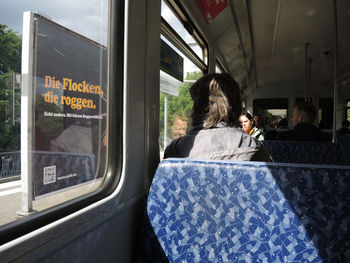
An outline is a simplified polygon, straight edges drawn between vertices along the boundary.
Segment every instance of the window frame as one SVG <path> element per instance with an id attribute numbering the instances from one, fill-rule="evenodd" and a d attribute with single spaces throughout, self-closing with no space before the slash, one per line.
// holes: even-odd
<path id="1" fill-rule="evenodd" d="M 221 70 L 222 73 L 226 72 L 222 64 L 218 58 L 216 58 L 216 67 L 220 68 L 218 69 Z"/>
<path id="2" fill-rule="evenodd" d="M 107 66 L 108 70 L 107 77 L 108 93 L 107 124 L 108 138 L 106 160 L 106 173 L 101 187 L 94 191 L 63 203 L 44 210 L 36 214 L 32 214 L 4 225 L 0 227 L 0 245 L 4 244 L 67 216 L 104 198 L 112 194 L 118 185 L 121 175 L 122 170 L 123 154 L 123 90 L 119 84 L 124 82 L 123 69 L 124 71 L 124 33 L 125 1 L 109 1 L 108 12 L 108 19 L 109 23 L 108 32 L 108 55 Z"/>
<path id="3" fill-rule="evenodd" d="M 166 18 L 161 17 L 161 34 L 173 44 L 177 48 L 193 63 L 204 73 L 208 73 L 208 45 L 204 38 L 200 32 L 191 20 L 186 12 L 180 3 L 176 0 L 163 0 L 164 2 L 169 8 L 177 18 L 187 31 L 193 38 L 202 50 L 202 58 L 199 57 L 192 49 L 183 39 L 171 26 L 165 19 Z M 206 57 L 207 62 L 204 61 Z"/>

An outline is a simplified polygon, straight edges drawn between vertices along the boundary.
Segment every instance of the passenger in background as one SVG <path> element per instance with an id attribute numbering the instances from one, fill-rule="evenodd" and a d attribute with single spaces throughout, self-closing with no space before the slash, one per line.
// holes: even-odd
<path id="1" fill-rule="evenodd" d="M 260 141 L 264 140 L 264 136 L 262 131 L 259 128 L 255 127 L 255 123 L 252 117 L 249 113 L 245 113 L 241 115 L 239 120 L 242 128 L 244 132 L 250 135 Z"/>
<path id="2" fill-rule="evenodd" d="M 186 135 L 187 127 L 187 118 L 183 115 L 185 114 L 178 114 L 177 116 L 176 114 L 171 128 L 172 136 L 172 138 L 175 139 L 180 137 Z"/>
<path id="3" fill-rule="evenodd" d="M 277 125 L 277 130 L 273 129 L 272 130 L 270 129 L 266 131 L 265 131 L 264 135 L 264 139 L 267 140 L 276 140 L 276 137 L 279 132 L 283 132 L 288 130 L 288 120 L 285 118 L 284 118 L 280 120 Z"/>
<path id="4" fill-rule="evenodd" d="M 269 155 L 266 149 L 261 143 L 244 132 L 239 127 L 239 119 L 242 109 L 242 104 L 239 86 L 231 76 L 226 73 L 221 74 L 214 73 L 204 76 L 195 82 L 190 89 L 191 98 L 194 102 L 192 110 L 192 128 L 188 134 L 172 141 L 165 151 L 164 158 L 175 157 L 182 157 L 221 160 L 242 160 L 269 161 Z"/>
<path id="5" fill-rule="evenodd" d="M 316 110 L 312 103 L 308 102 L 303 102 L 297 104 L 294 108 L 292 114 L 292 124 L 294 129 L 287 131 L 278 133 L 275 139 L 278 140 L 301 141 L 331 141 L 327 134 L 322 132 L 320 129 L 313 125 L 316 117 Z"/>
<path id="6" fill-rule="evenodd" d="M 259 114 L 254 114 L 253 118 L 255 126 L 256 127 L 260 130 L 260 131 L 265 132 L 265 129 L 263 120 Z"/>
<path id="7" fill-rule="evenodd" d="M 277 125 L 277 131 L 280 132 L 287 131 L 288 129 L 288 122 L 287 118 L 284 118 L 280 120 Z"/>

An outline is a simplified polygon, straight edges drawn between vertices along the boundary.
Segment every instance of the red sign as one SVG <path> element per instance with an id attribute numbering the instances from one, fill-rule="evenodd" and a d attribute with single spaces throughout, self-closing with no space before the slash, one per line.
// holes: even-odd
<path id="1" fill-rule="evenodd" d="M 228 6 L 228 4 L 227 0 L 195 0 L 197 5 L 201 12 L 207 23 L 209 23 Z"/>

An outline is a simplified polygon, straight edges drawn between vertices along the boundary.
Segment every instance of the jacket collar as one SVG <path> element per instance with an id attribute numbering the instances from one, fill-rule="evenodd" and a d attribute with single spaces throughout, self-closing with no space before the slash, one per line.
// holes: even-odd
<path id="1" fill-rule="evenodd" d="M 203 123 L 200 124 L 193 127 L 192 128 L 189 132 L 189 135 L 193 135 L 197 134 L 200 130 L 204 129 L 203 127 Z M 224 122 L 220 122 L 215 125 L 215 126 L 210 128 L 210 129 L 221 128 L 227 128 L 231 126 L 229 126 L 225 123 Z"/>

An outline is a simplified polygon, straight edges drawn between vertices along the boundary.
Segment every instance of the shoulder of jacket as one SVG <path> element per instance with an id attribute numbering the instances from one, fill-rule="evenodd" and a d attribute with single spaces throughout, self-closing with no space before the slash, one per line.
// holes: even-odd
<path id="1" fill-rule="evenodd" d="M 164 159 L 167 158 L 174 157 L 178 156 L 176 154 L 176 146 L 178 142 L 182 137 L 180 137 L 178 138 L 173 140 L 166 148 L 164 152 Z"/>

